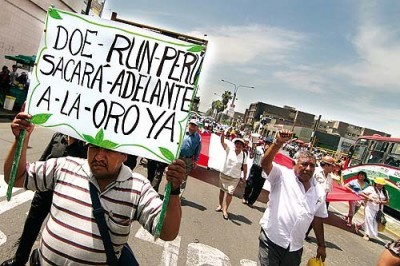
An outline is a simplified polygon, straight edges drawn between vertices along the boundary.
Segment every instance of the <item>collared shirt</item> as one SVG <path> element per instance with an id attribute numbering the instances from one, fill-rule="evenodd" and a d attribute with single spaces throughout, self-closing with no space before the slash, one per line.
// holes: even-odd
<path id="1" fill-rule="evenodd" d="M 100 265 L 106 265 L 106 254 L 96 221 L 92 213 L 93 209 L 89 189 L 89 181 L 98 187 L 98 183 L 91 173 L 87 160 L 73 157 L 65 157 L 27 164 L 27 173 L 25 177 L 24 188 L 42 191 L 50 189 L 55 190 L 49 218 L 43 230 L 40 245 L 42 256 L 42 265 L 79 265 L 83 264 Z M 157 193 L 146 178 L 139 174 L 133 172 L 126 166 L 122 166 L 118 177 L 99 194 L 101 204 L 105 211 L 105 219 L 110 232 L 111 240 L 118 257 L 123 246 L 128 240 L 132 221 L 137 220 L 150 234 L 154 232 L 161 212 L 162 202 Z"/>
<path id="2" fill-rule="evenodd" d="M 242 169 L 242 164 L 247 166 L 247 162 L 245 153 L 242 151 L 238 154 L 237 155 L 234 148 L 230 148 L 227 144 L 226 153 L 226 157 L 224 165 L 222 172 L 223 173 L 228 176 L 234 178 L 240 179 L 241 177 Z"/>
<path id="3" fill-rule="evenodd" d="M 332 178 L 330 173 L 327 175 L 325 175 L 323 168 L 317 168 L 315 171 L 314 176 L 315 180 L 317 183 L 317 185 L 321 186 L 325 191 L 327 193 L 332 191 Z"/>
<path id="4" fill-rule="evenodd" d="M 289 248 L 290 251 L 296 251 L 302 248 L 306 232 L 312 221 L 315 216 L 324 218 L 328 217 L 325 201 L 325 192 L 320 188 L 315 186 L 314 182 L 311 182 L 311 186 L 306 192 L 303 184 L 297 178 L 293 170 L 276 164 L 274 164 L 272 169 L 267 178 L 271 185 L 269 197 L 268 207 L 260 221 L 260 224 L 270 240 L 274 243 L 284 248 Z"/>
<path id="5" fill-rule="evenodd" d="M 180 154 L 181 157 L 190 157 L 194 156 L 194 161 L 197 162 L 199 158 L 199 156 L 201 149 L 201 139 L 200 135 L 196 132 L 192 134 L 189 133 L 189 131 L 186 131 L 182 144 Z"/>

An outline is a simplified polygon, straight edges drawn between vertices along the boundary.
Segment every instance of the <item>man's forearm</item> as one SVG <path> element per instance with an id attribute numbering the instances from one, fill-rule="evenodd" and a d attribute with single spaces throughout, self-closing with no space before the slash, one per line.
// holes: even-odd
<path id="1" fill-rule="evenodd" d="M 281 147 L 282 147 L 283 143 L 274 143 L 272 144 L 271 144 L 265 153 L 261 161 L 261 165 L 264 171 L 268 174 L 269 174 L 272 169 L 272 163 L 276 154 L 277 154 Z"/>
<path id="2" fill-rule="evenodd" d="M 180 225 L 182 213 L 179 195 L 171 195 L 167 209 L 165 218 L 164 222 L 160 236 L 161 239 L 167 241 L 171 241 L 175 239 L 179 232 Z"/>
<path id="3" fill-rule="evenodd" d="M 324 247 L 326 246 L 324 238 L 324 231 L 323 222 L 323 218 L 318 217 L 314 217 L 312 224 L 315 234 L 317 241 L 318 248 L 319 247 Z"/>
<path id="4" fill-rule="evenodd" d="M 14 185 L 16 187 L 22 187 L 23 185 L 26 163 L 26 151 L 28 146 L 29 140 L 29 135 L 27 134 L 24 141 L 22 148 L 15 180 Z M 16 151 L 18 139 L 16 139 L 12 145 L 6 157 L 4 165 L 4 178 L 7 183 L 9 182 L 11 173 L 12 165 L 14 160 L 14 156 Z"/>

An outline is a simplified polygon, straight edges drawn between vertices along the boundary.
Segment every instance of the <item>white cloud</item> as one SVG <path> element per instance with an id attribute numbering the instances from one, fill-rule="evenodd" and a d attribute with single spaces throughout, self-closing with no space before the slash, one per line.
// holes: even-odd
<path id="1" fill-rule="evenodd" d="M 398 117 L 396 114 L 400 113 L 400 108 L 394 109 L 394 108 L 382 105 L 378 105 L 374 102 L 377 100 L 373 96 L 363 95 L 365 96 L 356 97 L 349 99 L 342 99 L 341 103 L 343 107 L 342 113 L 347 113 L 348 117 L 352 117 L 354 124 L 386 132 L 398 137 L 400 136 L 400 126 L 398 123 Z M 379 128 L 372 126 L 374 125 L 380 125 Z"/>
<path id="2" fill-rule="evenodd" d="M 342 75 L 349 77 L 352 84 L 358 86 L 369 87 L 381 91 L 398 91 L 400 83 L 400 35 L 397 27 L 391 27 L 384 23 L 384 18 L 380 18 L 378 14 L 379 6 L 371 5 L 361 7 L 360 25 L 357 29 L 357 32 L 351 40 L 353 46 L 358 57 L 358 61 L 352 64 L 336 66 L 333 70 Z"/>
<path id="3" fill-rule="evenodd" d="M 287 71 L 279 71 L 274 73 L 274 76 L 279 79 L 283 82 L 294 88 L 302 91 L 306 91 L 310 92 L 319 93 L 323 92 L 326 89 L 327 83 L 323 77 L 319 75 L 314 71 L 309 69 L 297 69 L 299 70 Z"/>
<path id="4" fill-rule="evenodd" d="M 242 65 L 248 64 L 254 61 L 264 64 L 280 64 L 286 61 L 288 56 L 293 52 L 298 49 L 301 43 L 305 41 L 305 36 L 296 32 L 278 28 L 261 25 L 247 25 L 245 26 L 222 26 L 213 28 L 197 30 L 188 34 L 196 36 L 203 35 L 199 33 L 207 33 L 207 38 L 209 41 L 207 56 L 211 56 L 215 64 Z"/>

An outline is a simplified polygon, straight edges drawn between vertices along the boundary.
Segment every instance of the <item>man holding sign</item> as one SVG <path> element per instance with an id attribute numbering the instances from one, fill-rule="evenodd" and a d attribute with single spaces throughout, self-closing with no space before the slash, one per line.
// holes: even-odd
<path id="1" fill-rule="evenodd" d="M 43 231 L 39 251 L 41 264 L 63 265 L 72 264 L 108 264 L 103 242 L 99 232 L 99 228 L 94 218 L 89 186 L 93 184 L 96 188 L 103 209 L 106 222 L 115 254 L 119 257 L 124 245 L 128 240 L 132 221 L 137 220 L 145 229 L 154 234 L 161 213 L 162 201 L 147 179 L 139 174 L 131 172 L 129 168 L 123 165 L 128 156 L 122 152 L 109 150 L 89 144 L 87 159 L 68 157 L 53 159 L 31 163 L 26 163 L 26 153 L 30 136 L 35 127 L 28 121 L 31 117 L 28 113 L 21 112 L 13 120 L 11 127 L 15 140 L 5 161 L 4 168 L 5 181 L 9 183 L 11 170 L 18 140 L 23 129 L 27 131 L 23 144 L 15 182 L 15 186 L 37 191 L 54 190 L 54 196 L 49 219 Z M 164 240 L 172 240 L 178 235 L 181 217 L 181 209 L 179 195 L 180 187 L 185 175 L 185 166 L 183 160 L 175 160 L 168 167 L 165 178 L 172 183 L 172 191 L 160 237 Z"/>

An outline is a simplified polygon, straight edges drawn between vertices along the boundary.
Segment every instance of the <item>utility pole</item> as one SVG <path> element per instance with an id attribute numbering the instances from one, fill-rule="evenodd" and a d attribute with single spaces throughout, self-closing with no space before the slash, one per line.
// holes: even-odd
<path id="1" fill-rule="evenodd" d="M 319 125 L 321 119 L 321 115 L 319 115 L 319 116 L 316 122 L 315 122 L 311 138 L 310 139 L 310 151 L 313 148 L 316 137 L 315 135 Z"/>
<path id="2" fill-rule="evenodd" d="M 87 0 L 87 2 L 85 14 L 88 15 L 89 15 L 90 10 L 91 8 L 92 0 Z"/>
<path id="3" fill-rule="evenodd" d="M 298 111 L 296 109 L 296 112 L 293 123 L 291 130 L 293 132 L 296 125 L 298 115 Z"/>

